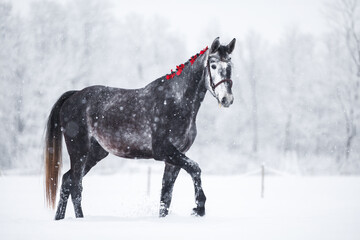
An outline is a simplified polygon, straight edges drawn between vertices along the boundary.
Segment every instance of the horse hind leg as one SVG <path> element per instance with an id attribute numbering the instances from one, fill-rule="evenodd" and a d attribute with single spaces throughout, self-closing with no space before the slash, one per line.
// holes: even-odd
<path id="1" fill-rule="evenodd" d="M 76 162 L 73 166 L 74 170 L 74 174 L 72 176 L 72 183 L 71 194 L 73 205 L 74 205 L 75 215 L 78 219 L 83 217 L 83 213 L 81 205 L 83 187 L 82 186 L 82 180 L 85 175 L 89 172 L 91 168 L 97 164 L 101 159 L 105 158 L 109 154 L 93 139 L 91 139 L 89 151 L 88 150 L 87 154 L 80 157 L 80 161 Z"/>
<path id="2" fill-rule="evenodd" d="M 86 163 L 90 149 L 90 143 L 87 132 L 86 127 L 80 124 L 76 125 L 78 130 L 75 135 L 74 133 L 68 129 L 71 129 L 70 123 L 64 125 L 66 126 L 64 132 L 65 141 L 70 158 L 71 167 L 69 171 L 63 175 L 63 181 L 60 194 L 60 199 L 58 209 L 56 214 L 55 219 L 60 219 L 64 218 L 66 209 L 67 201 L 70 194 L 73 203 L 76 217 L 83 217 L 83 214 L 81 206 L 82 180 Z"/>
<path id="3" fill-rule="evenodd" d="M 71 167 L 69 171 L 64 174 L 62 180 L 62 184 L 60 192 L 60 198 L 57 210 L 55 217 L 55 220 L 59 220 L 64 218 L 65 216 L 66 209 L 69 196 L 71 195 L 72 200 L 74 207 L 76 217 L 83 217 L 81 206 L 82 179 L 85 166 L 86 158 L 86 154 L 81 155 L 80 153 L 85 151 L 81 149 L 81 145 L 77 147 L 76 143 L 79 142 L 78 139 L 69 138 L 65 135 L 65 139 L 70 157 Z"/>
<path id="4" fill-rule="evenodd" d="M 86 173 L 79 173 L 78 167 L 76 168 L 72 168 L 67 172 L 63 176 L 62 180 L 62 184 L 60 194 L 60 199 L 58 205 L 57 211 L 55 216 L 55 220 L 59 220 L 64 219 L 68 200 L 71 193 L 71 195 L 76 217 L 83 217 L 83 214 L 81 204 L 82 182 L 83 175 Z M 92 168 L 84 165 L 85 166 L 80 166 L 81 169 L 85 169 L 86 172 Z M 83 160 L 79 160 L 82 162 Z"/>
<path id="5" fill-rule="evenodd" d="M 68 172 L 63 175 L 61 191 L 60 192 L 60 198 L 55 218 L 57 220 L 63 219 L 65 216 L 66 208 L 68 199 L 71 193 L 71 198 L 74 206 L 75 216 L 78 218 L 83 217 L 83 213 L 81 204 L 83 187 L 82 186 L 82 180 L 84 176 L 88 173 L 90 169 L 98 163 L 101 159 L 105 158 L 109 154 L 92 138 L 89 144 L 84 144 L 81 146 L 89 146 L 87 153 L 83 155 L 79 154 L 79 149 L 77 150 L 73 144 L 68 144 L 68 146 L 71 162 L 71 168 Z M 68 141 L 72 143 L 75 141 Z"/>
<path id="6" fill-rule="evenodd" d="M 70 170 L 64 174 L 62 178 L 62 183 L 60 193 L 60 199 L 58 205 L 57 211 L 55 216 L 55 220 L 59 220 L 64 218 L 65 216 L 66 208 L 68 200 L 70 193 L 71 183 L 71 179 L 70 175 L 71 173 L 70 171 L 72 170 Z"/>
<path id="7" fill-rule="evenodd" d="M 72 164 L 71 179 L 71 185 L 72 183 L 71 190 L 70 190 L 72 202 L 74 207 L 75 215 L 76 218 L 81 218 L 83 217 L 83 213 L 81 204 L 82 198 L 82 192 L 83 188 L 82 185 L 82 181 L 84 174 L 85 164 L 87 159 L 87 155 L 83 155 L 76 159 L 76 160 L 74 164 Z"/>

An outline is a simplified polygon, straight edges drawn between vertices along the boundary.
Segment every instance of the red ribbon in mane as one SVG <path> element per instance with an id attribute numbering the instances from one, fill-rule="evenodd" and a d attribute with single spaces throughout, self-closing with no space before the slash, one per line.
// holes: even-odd
<path id="1" fill-rule="evenodd" d="M 181 65 L 176 66 L 176 72 L 174 72 L 171 68 L 171 73 L 166 75 L 166 79 L 169 80 L 175 77 L 175 75 L 179 76 L 183 70 L 185 66 L 184 64 L 179 64 Z M 200 51 L 200 53 L 193 56 L 189 59 L 189 63 L 190 62 L 192 66 L 193 64 L 197 58 L 199 56 L 204 54 L 208 49 L 208 47 L 204 48 L 204 49 Z"/>
<path id="2" fill-rule="evenodd" d="M 200 55 L 204 54 L 208 49 L 208 45 L 207 47 L 200 51 Z"/>
<path id="3" fill-rule="evenodd" d="M 189 60 L 191 63 L 192 66 L 193 64 L 197 58 L 197 55 L 193 55 L 195 56 L 192 56 L 190 60 Z"/>
<path id="4" fill-rule="evenodd" d="M 180 76 L 178 75 L 180 75 L 182 71 L 185 66 L 184 64 L 179 65 L 181 66 L 176 66 L 177 70 L 176 75 Z"/>

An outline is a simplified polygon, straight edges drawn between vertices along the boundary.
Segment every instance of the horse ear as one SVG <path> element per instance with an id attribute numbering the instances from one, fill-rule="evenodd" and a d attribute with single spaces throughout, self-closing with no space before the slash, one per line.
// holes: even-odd
<path id="1" fill-rule="evenodd" d="M 210 53 L 215 53 L 218 49 L 220 46 L 219 37 L 217 37 L 213 42 L 210 49 Z"/>
<path id="2" fill-rule="evenodd" d="M 227 46 L 227 51 L 230 55 L 233 51 L 235 46 L 236 41 L 235 37 Z"/>

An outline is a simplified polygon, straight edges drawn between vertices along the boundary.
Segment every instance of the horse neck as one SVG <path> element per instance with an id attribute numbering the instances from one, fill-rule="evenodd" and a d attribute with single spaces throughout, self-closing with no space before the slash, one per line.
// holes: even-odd
<path id="1" fill-rule="evenodd" d="M 190 101 L 191 103 L 195 103 L 195 108 L 199 108 L 200 104 L 203 100 L 205 96 L 206 92 L 204 73 L 205 66 L 204 64 L 206 60 L 206 54 L 202 54 L 204 55 L 199 56 L 192 66 L 189 61 L 180 75 L 179 78 L 175 78 L 170 80 L 175 87 L 171 88 L 181 94 L 177 94 L 182 98 L 182 101 Z"/>

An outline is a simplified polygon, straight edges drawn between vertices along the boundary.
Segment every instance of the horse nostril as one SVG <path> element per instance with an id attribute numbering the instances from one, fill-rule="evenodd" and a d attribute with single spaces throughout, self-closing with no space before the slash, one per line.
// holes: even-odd
<path id="1" fill-rule="evenodd" d="M 222 106 L 223 105 L 226 105 L 227 101 L 227 98 L 225 97 L 223 97 L 221 101 Z"/>
<path id="2" fill-rule="evenodd" d="M 231 104 L 233 104 L 234 100 L 233 98 L 230 103 Z"/>

